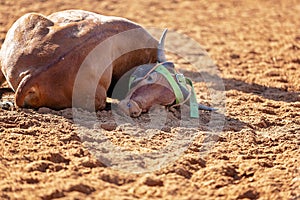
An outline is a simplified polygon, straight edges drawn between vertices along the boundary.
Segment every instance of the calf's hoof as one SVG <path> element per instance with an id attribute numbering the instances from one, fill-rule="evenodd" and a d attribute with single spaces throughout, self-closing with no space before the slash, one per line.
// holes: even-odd
<path id="1" fill-rule="evenodd" d="M 9 101 L 3 101 L 5 102 L 0 102 L 0 108 L 6 110 L 13 110 L 14 108 L 14 103 Z"/>

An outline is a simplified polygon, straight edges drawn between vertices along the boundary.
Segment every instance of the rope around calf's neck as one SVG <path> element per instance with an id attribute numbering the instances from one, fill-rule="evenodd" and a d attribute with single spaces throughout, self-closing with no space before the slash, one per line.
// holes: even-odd
<path id="1" fill-rule="evenodd" d="M 190 117 L 195 118 L 199 118 L 198 108 L 198 104 L 196 98 L 193 85 L 191 80 L 185 77 L 175 69 L 174 68 L 175 73 L 175 77 L 177 81 L 176 82 L 173 76 L 170 72 L 164 65 L 164 64 L 168 62 L 161 62 L 163 63 L 158 63 L 141 79 L 145 79 L 154 71 L 155 71 L 163 75 L 167 80 L 172 88 L 176 98 L 176 104 L 173 105 L 169 108 L 172 108 L 180 106 L 187 102 L 189 99 L 190 101 Z M 184 98 L 182 91 L 179 85 L 180 85 L 189 91 L 187 98 Z M 129 83 L 129 88 L 131 87 L 132 79 L 131 77 Z M 190 86 L 190 90 L 185 86 L 189 85 Z"/>

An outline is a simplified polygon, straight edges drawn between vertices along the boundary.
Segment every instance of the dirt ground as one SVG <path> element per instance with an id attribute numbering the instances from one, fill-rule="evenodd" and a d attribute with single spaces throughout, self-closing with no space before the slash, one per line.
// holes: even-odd
<path id="1" fill-rule="evenodd" d="M 101 163 L 84 143 L 78 132 L 78 127 L 74 121 L 71 110 L 55 111 L 44 108 L 39 110 L 21 109 L 10 111 L 0 109 L 0 199 L 179 199 L 300 199 L 300 20 L 300 2 L 296 0 L 255 0 L 204 1 L 192 0 L 187 1 L 171 0 L 160 1 L 116 0 L 66 0 L 62 1 L 56 0 L 0 0 L 0 44 L 4 41 L 6 33 L 15 20 L 27 12 L 37 12 L 47 15 L 53 12 L 66 9 L 82 9 L 106 15 L 114 15 L 127 18 L 147 27 L 167 28 L 186 34 L 202 45 L 216 63 L 225 86 L 226 100 L 225 124 L 220 133 L 208 137 L 204 127 L 209 121 L 210 113 L 203 112 L 202 122 L 197 129 L 199 135 L 175 161 L 155 171 L 138 174 L 110 168 Z M 141 147 L 150 151 L 166 145 L 173 133 L 185 134 L 189 129 L 185 127 L 171 125 L 161 130 L 149 130 L 156 134 L 153 140 L 139 141 L 126 133 L 125 125 L 103 131 L 117 145 L 124 146 L 131 150 L 137 150 Z M 110 110 L 97 113 L 105 129 L 109 129 L 113 118 Z M 213 143 L 207 154 L 202 154 L 201 149 L 206 141 L 205 138 L 212 138 Z M 198 93 L 198 98 L 204 102 L 210 102 L 199 91 L 203 90 L 201 83 L 196 83 L 195 88 Z M 178 58 L 176 67 L 184 71 L 187 64 Z M 4 93 L 1 100 L 13 98 L 13 94 Z M 91 128 L 85 127 L 85 131 L 92 133 L 101 127 Z M 136 121 L 141 123 L 148 119 L 144 116 Z M 194 82 L 198 75 L 191 73 Z M 3 84 L 1 94 L 7 86 Z M 142 133 L 148 130 L 141 128 Z"/>

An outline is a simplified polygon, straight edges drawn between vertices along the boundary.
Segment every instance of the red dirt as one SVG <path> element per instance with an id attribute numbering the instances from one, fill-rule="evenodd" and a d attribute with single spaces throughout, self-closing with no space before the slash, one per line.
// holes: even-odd
<path id="1" fill-rule="evenodd" d="M 175 0 L 157 1 L 111 1 L 91 0 L 79 1 L 73 0 L 57 1 L 38 0 L 40 1 L 24 0 L 14 1 L 0 0 L 0 42 L 3 43 L 7 31 L 16 19 L 28 12 L 38 12 L 46 15 L 63 9 L 83 9 L 106 15 L 113 15 L 125 17 L 144 26 L 166 28 L 184 33 L 201 44 L 216 63 L 225 86 L 226 100 L 225 127 L 215 138 L 215 142 L 206 156 L 199 153 L 204 141 L 203 136 L 198 137 L 176 161 L 159 170 L 143 174 L 135 174 L 112 169 L 102 165 L 84 145 L 77 132 L 78 128 L 72 118 L 71 108 L 61 111 L 54 111 L 44 108 L 37 111 L 26 109 L 19 109 L 12 111 L 0 110 L 0 199 L 52 199 L 56 198 L 67 199 L 300 199 L 300 193 L 300 82 L 300 4 L 297 0 L 235 1 L 179 1 Z M 131 150 L 137 150 L 142 146 L 145 151 L 151 151 L 167 144 L 169 137 L 174 133 L 184 134 L 187 128 L 179 126 L 169 126 L 161 131 L 149 129 L 149 133 L 158 133 L 154 138 L 146 143 L 136 142 L 133 136 L 127 138 L 125 129 L 111 124 L 112 114 L 108 111 L 102 111 L 97 114 L 106 129 L 113 129 L 105 132 L 116 145 L 124 146 Z M 176 57 L 177 68 L 188 71 L 188 65 Z M 3 94 L 2 99 L 12 99 L 14 94 Z M 195 90 L 200 91 L 203 85 L 196 83 Z M 146 116 L 136 121 L 141 124 L 146 121 Z M 85 131 L 93 132 L 92 128 L 85 127 Z M 204 116 L 202 120 L 210 120 Z"/>

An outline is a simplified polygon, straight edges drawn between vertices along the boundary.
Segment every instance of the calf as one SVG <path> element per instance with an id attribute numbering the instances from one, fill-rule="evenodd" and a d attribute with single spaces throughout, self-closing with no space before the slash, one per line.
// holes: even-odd
<path id="1" fill-rule="evenodd" d="M 118 79 L 129 70 L 137 66 L 148 63 L 154 63 L 158 62 L 158 45 L 158 41 L 151 36 L 148 32 L 139 25 L 133 22 L 123 18 L 102 15 L 82 10 L 66 10 L 46 16 L 36 13 L 30 13 L 23 16 L 14 23 L 8 32 L 0 52 L 1 68 L 0 79 L 0 83 L 6 79 L 9 85 L 15 92 L 15 102 L 16 106 L 33 108 L 46 107 L 57 109 L 72 107 L 72 98 L 74 85 L 79 69 L 83 63 L 88 65 L 85 69 L 85 77 L 80 80 L 80 87 L 77 87 L 77 93 L 81 94 L 76 101 L 76 106 L 91 110 L 95 110 L 103 109 L 106 104 L 107 91 L 112 88 Z M 101 54 L 99 59 L 94 62 L 84 62 L 90 52 L 103 42 L 108 40 L 107 48 L 98 52 Z M 86 91 L 93 83 L 97 83 L 94 108 L 86 104 Z M 131 31 L 137 32 L 136 37 L 122 37 L 122 32 Z M 128 45 L 133 45 L 133 50 L 122 55 L 122 49 L 128 48 Z M 145 48 L 134 49 L 135 43 L 145 44 Z M 109 40 L 109 39 L 119 34 L 121 35 L 119 39 Z M 99 77 L 95 76 L 96 71 L 102 76 Z"/>

